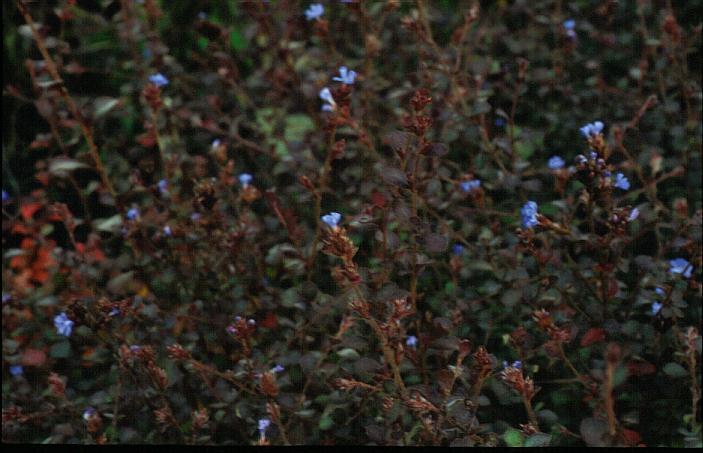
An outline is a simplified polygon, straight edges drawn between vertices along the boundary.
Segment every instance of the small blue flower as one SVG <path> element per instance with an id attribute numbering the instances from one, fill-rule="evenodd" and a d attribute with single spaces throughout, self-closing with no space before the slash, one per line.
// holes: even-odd
<path id="1" fill-rule="evenodd" d="M 271 422 L 269 419 L 259 419 L 258 422 L 258 430 L 260 434 L 260 436 L 263 440 L 266 436 L 266 431 L 269 426 L 270 426 Z"/>
<path id="2" fill-rule="evenodd" d="M 628 179 L 621 173 L 617 173 L 615 178 L 614 187 L 618 188 L 622 190 L 628 190 L 630 187 L 630 183 Z"/>
<path id="3" fill-rule="evenodd" d="M 219 139 L 214 139 L 211 144 L 212 149 L 213 148 L 216 148 L 220 146 L 221 144 L 221 140 Z"/>
<path id="4" fill-rule="evenodd" d="M 320 99 L 321 99 L 327 103 L 327 106 L 323 106 L 322 109 L 326 111 L 332 111 L 336 105 L 336 104 L 329 88 L 325 87 L 319 93 L 319 95 Z"/>
<path id="5" fill-rule="evenodd" d="M 340 213 L 335 212 L 331 212 L 331 213 L 325 215 L 321 217 L 321 220 L 331 228 L 336 228 L 342 217 Z"/>
<path id="6" fill-rule="evenodd" d="M 691 277 L 693 269 L 693 267 L 686 259 L 682 258 L 678 258 L 669 261 L 670 266 L 669 272 L 676 274 L 681 274 L 687 279 Z"/>
<path id="7" fill-rule="evenodd" d="M 249 319 L 247 322 L 247 324 L 251 326 L 255 326 L 256 325 L 256 321 L 253 319 Z"/>
<path id="8" fill-rule="evenodd" d="M 201 216 L 201 214 L 197 212 L 193 212 L 191 215 L 191 221 L 196 222 L 197 222 L 200 220 Z"/>
<path id="9" fill-rule="evenodd" d="M 116 308 L 112 308 L 110 312 L 107 314 L 111 317 L 114 317 L 119 316 L 121 312 L 120 311 L 119 309 L 115 307 Z"/>
<path id="10" fill-rule="evenodd" d="M 253 178 L 251 174 L 245 173 L 243 173 L 239 175 L 239 179 L 240 183 L 243 187 L 247 187 L 249 185 Z"/>
<path id="11" fill-rule="evenodd" d="M 229 334 L 234 335 L 238 334 L 237 333 L 237 329 L 232 325 L 228 325 L 226 328 L 226 330 Z"/>
<path id="12" fill-rule="evenodd" d="M 409 335 L 406 340 L 406 344 L 408 347 L 415 348 L 417 347 L 418 341 L 417 337 L 412 335 Z"/>
<path id="13" fill-rule="evenodd" d="M 279 373 L 284 371 L 285 369 L 284 367 L 278 364 L 276 364 L 270 371 L 270 372 L 275 373 Z"/>
<path id="14" fill-rule="evenodd" d="M 135 352 L 139 352 L 141 350 L 141 346 L 139 345 L 132 345 L 129 347 L 130 351 Z"/>
<path id="15" fill-rule="evenodd" d="M 10 201 L 11 198 L 8 192 L 3 189 L 2 192 L 2 203 L 6 203 L 6 202 Z"/>
<path id="16" fill-rule="evenodd" d="M 465 249 L 463 245 L 457 243 L 452 246 L 452 252 L 455 256 L 459 256 L 463 254 Z"/>
<path id="17" fill-rule="evenodd" d="M 594 123 L 590 123 L 580 128 L 582 135 L 586 138 L 590 138 L 599 134 L 600 134 L 603 129 L 604 125 L 601 121 L 595 121 Z"/>
<path id="18" fill-rule="evenodd" d="M 164 179 L 162 179 L 158 181 L 157 186 L 161 194 L 164 195 L 168 194 L 168 180 Z"/>
<path id="19" fill-rule="evenodd" d="M 139 212 L 137 208 L 132 208 L 128 210 L 126 214 L 126 218 L 129 220 L 137 220 L 135 219 L 139 218 Z"/>
<path id="20" fill-rule="evenodd" d="M 659 302 L 653 302 L 651 307 L 651 311 L 653 315 L 657 315 L 659 313 L 663 306 L 663 304 Z"/>
<path id="21" fill-rule="evenodd" d="M 315 3 L 308 6 L 310 7 L 305 11 L 305 15 L 308 21 L 320 18 L 324 13 L 324 9 L 323 4 Z"/>
<path id="22" fill-rule="evenodd" d="M 563 27 L 567 30 L 573 30 L 575 27 L 575 20 L 571 19 L 570 19 L 563 21 Z"/>
<path id="23" fill-rule="evenodd" d="M 538 206 L 536 202 L 532 201 L 529 201 L 521 208 L 522 224 L 524 228 L 532 228 L 538 225 L 537 214 L 538 210 Z"/>
<path id="24" fill-rule="evenodd" d="M 553 170 L 563 169 L 565 165 L 565 161 L 559 156 L 553 156 L 549 159 L 548 163 L 548 167 Z"/>
<path id="25" fill-rule="evenodd" d="M 340 77 L 333 77 L 333 80 L 341 82 L 345 84 L 350 85 L 354 83 L 357 74 L 354 70 L 350 70 L 345 66 L 341 66 L 339 69 Z"/>
<path id="26" fill-rule="evenodd" d="M 96 414 L 96 410 L 92 407 L 88 406 L 84 411 L 83 415 L 83 419 L 87 421 L 91 418 Z"/>
<path id="27" fill-rule="evenodd" d="M 473 180 L 463 181 L 459 184 L 463 192 L 467 193 L 477 189 L 481 186 L 481 182 L 478 178 Z"/>
<path id="28" fill-rule="evenodd" d="M 13 365 L 9 367 L 9 371 L 11 375 L 16 377 L 19 376 L 23 375 L 23 369 L 22 365 Z"/>
<path id="29" fill-rule="evenodd" d="M 169 84 L 169 80 L 163 75 L 160 73 L 156 73 L 156 74 L 149 76 L 149 81 L 159 87 L 165 86 Z"/>
<path id="30" fill-rule="evenodd" d="M 10 293 L 2 292 L 2 303 L 3 305 L 11 301 L 13 297 L 12 296 Z"/>
<path id="31" fill-rule="evenodd" d="M 66 314 L 62 312 L 54 318 L 54 323 L 56 328 L 59 335 L 67 336 L 67 337 L 71 335 L 74 322 L 68 318 Z"/>
<path id="32" fill-rule="evenodd" d="M 172 230 L 172 229 L 169 225 L 165 225 L 167 226 L 164 226 L 163 231 L 164 235 L 168 237 L 171 237 L 173 233 Z"/>
<path id="33" fill-rule="evenodd" d="M 506 120 L 505 119 L 501 117 L 497 117 L 494 122 L 495 126 L 500 127 L 501 127 L 505 126 L 506 122 Z"/>
<path id="34" fill-rule="evenodd" d="M 510 365 L 507 361 L 503 361 L 502 364 L 504 369 L 511 368 L 521 369 L 522 366 L 522 362 L 520 361 L 515 361 L 511 364 Z"/>
<path id="35" fill-rule="evenodd" d="M 666 292 L 662 288 L 658 287 L 655 288 L 655 293 L 662 297 L 664 297 L 666 296 Z"/>
<path id="36" fill-rule="evenodd" d="M 638 218 L 639 214 L 639 212 L 638 208 L 634 208 L 630 213 L 630 214 L 628 217 L 628 221 L 631 222 Z"/>

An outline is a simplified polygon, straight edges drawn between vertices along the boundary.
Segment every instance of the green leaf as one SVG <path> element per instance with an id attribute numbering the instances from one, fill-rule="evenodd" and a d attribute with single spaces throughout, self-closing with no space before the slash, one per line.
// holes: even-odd
<path id="1" fill-rule="evenodd" d="M 49 165 L 49 172 L 53 175 L 61 177 L 66 177 L 72 171 L 79 168 L 88 168 L 88 165 L 74 159 L 60 157 L 52 160 Z"/>
<path id="2" fill-rule="evenodd" d="M 236 29 L 235 29 L 230 32 L 229 38 L 231 47 L 236 50 L 242 50 L 247 48 L 247 43 L 242 34 Z"/>
<path id="3" fill-rule="evenodd" d="M 524 447 L 545 447 L 549 446 L 551 439 L 551 435 L 544 433 L 535 433 L 527 438 L 524 444 Z"/>
<path id="4" fill-rule="evenodd" d="M 355 350 L 351 348 L 346 348 L 337 352 L 337 355 L 342 358 L 348 360 L 356 360 L 360 357 L 359 353 Z"/>
<path id="5" fill-rule="evenodd" d="M 97 119 L 106 114 L 120 103 L 119 99 L 107 97 L 98 97 L 95 102 L 95 106 L 94 117 Z"/>
<path id="6" fill-rule="evenodd" d="M 503 434 L 503 438 L 506 443 L 509 447 L 522 447 L 524 438 L 522 432 L 516 429 L 510 428 Z"/>
<path id="7" fill-rule="evenodd" d="M 111 232 L 115 230 L 122 225 L 122 217 L 118 214 L 108 218 L 98 219 L 93 220 L 93 226 L 99 231 Z"/>
<path id="8" fill-rule="evenodd" d="M 49 356 L 55 358 L 68 358 L 71 354 L 71 344 L 67 341 L 60 341 L 52 346 L 49 352 Z"/>
<path id="9" fill-rule="evenodd" d="M 288 141 L 302 141 L 304 138 L 306 133 L 315 129 L 315 125 L 311 118 L 304 114 L 294 114 L 286 117 L 285 121 L 284 138 Z"/>
<path id="10" fill-rule="evenodd" d="M 319 429 L 324 431 L 328 430 L 332 428 L 335 422 L 334 421 L 330 415 L 323 415 L 320 420 L 319 425 Z"/>
<path id="11" fill-rule="evenodd" d="M 679 378 L 688 376 L 688 372 L 685 368 L 678 364 L 673 362 L 671 362 L 666 364 L 663 368 L 663 372 L 667 375 L 674 378 Z"/>

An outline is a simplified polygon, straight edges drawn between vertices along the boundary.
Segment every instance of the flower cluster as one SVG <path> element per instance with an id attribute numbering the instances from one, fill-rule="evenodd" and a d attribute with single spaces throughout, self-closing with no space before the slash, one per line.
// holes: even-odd
<path id="1" fill-rule="evenodd" d="M 66 313 L 62 312 L 54 318 L 54 324 L 56 328 L 58 334 L 63 336 L 67 336 L 67 337 L 71 335 L 74 322 L 67 317 Z"/>
<path id="2" fill-rule="evenodd" d="M 539 224 L 539 221 L 537 217 L 538 213 L 538 204 L 533 201 L 528 201 L 522 208 L 520 212 L 522 219 L 522 226 L 525 228 L 533 228 Z"/>
<path id="3" fill-rule="evenodd" d="M 324 9 L 323 5 L 318 3 L 313 3 L 315 4 L 310 4 L 308 8 L 305 12 L 306 19 L 309 21 L 313 20 L 318 19 L 324 14 Z"/>

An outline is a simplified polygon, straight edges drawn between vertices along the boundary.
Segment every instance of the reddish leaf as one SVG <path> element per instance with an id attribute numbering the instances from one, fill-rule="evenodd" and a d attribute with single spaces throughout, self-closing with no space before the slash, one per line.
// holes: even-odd
<path id="1" fill-rule="evenodd" d="M 647 362 L 641 361 L 631 361 L 627 363 L 628 371 L 630 375 L 636 376 L 654 374 L 656 371 L 656 367 L 652 364 Z"/>
<path id="2" fill-rule="evenodd" d="M 27 366 L 39 367 L 43 365 L 46 361 L 46 354 L 42 350 L 34 349 L 29 348 L 24 351 L 22 355 L 21 361 L 22 365 Z"/>
<path id="3" fill-rule="evenodd" d="M 21 206 L 20 211 L 23 218 L 28 221 L 28 220 L 32 219 L 33 215 L 42 207 L 40 203 L 29 203 Z"/>
<path id="4" fill-rule="evenodd" d="M 267 328 L 272 329 L 276 328 L 278 324 L 277 317 L 274 312 L 268 312 L 266 316 L 260 323 L 261 326 Z"/>
<path id="5" fill-rule="evenodd" d="M 641 441 L 641 437 L 639 433 L 635 431 L 623 428 L 622 433 L 623 438 L 626 443 L 630 446 L 637 446 Z"/>
<path id="6" fill-rule="evenodd" d="M 604 341 L 606 337 L 605 330 L 601 328 L 590 328 L 585 334 L 582 338 L 580 344 L 583 347 L 589 346 L 592 344 Z"/>
<path id="7" fill-rule="evenodd" d="M 382 208 L 386 205 L 386 200 L 383 194 L 382 194 L 378 192 L 373 192 L 371 195 L 371 200 L 375 207 Z"/>

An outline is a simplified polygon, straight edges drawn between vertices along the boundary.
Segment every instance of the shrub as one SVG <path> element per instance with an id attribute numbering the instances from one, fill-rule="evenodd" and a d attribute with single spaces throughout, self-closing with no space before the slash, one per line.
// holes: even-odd
<path id="1" fill-rule="evenodd" d="M 515 446 L 700 446 L 701 266 L 701 4 L 693 1 L 660 8 L 653 2 L 395 2 L 213 2 L 202 13 L 196 2 L 124 1 L 3 4 L 5 55 L 3 166 L 3 440 L 7 442 Z"/>

